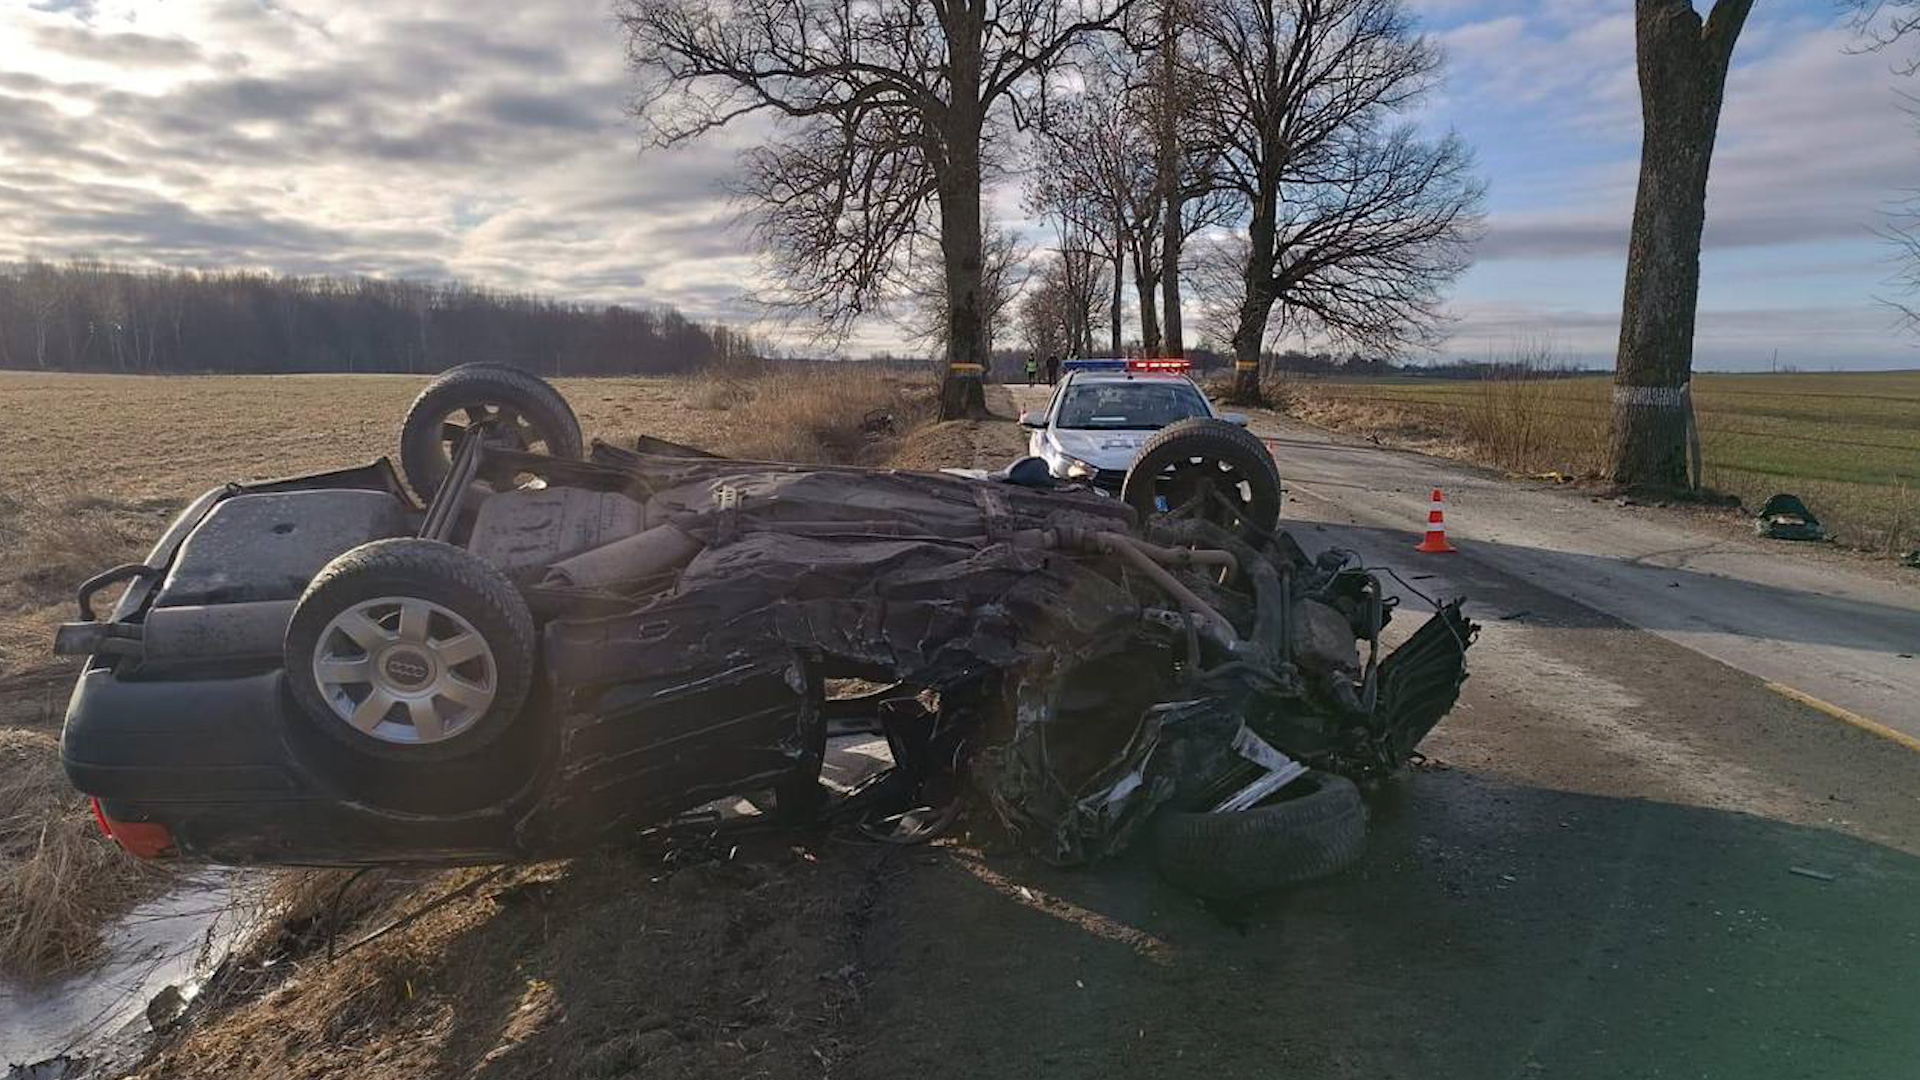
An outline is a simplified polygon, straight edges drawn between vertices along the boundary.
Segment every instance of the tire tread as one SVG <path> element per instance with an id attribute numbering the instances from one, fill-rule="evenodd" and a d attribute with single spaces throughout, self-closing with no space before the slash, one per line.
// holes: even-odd
<path id="1" fill-rule="evenodd" d="M 1179 887 L 1210 898 L 1232 899 L 1262 894 L 1331 875 L 1353 864 L 1365 850 L 1366 813 L 1357 788 L 1346 778 L 1315 771 L 1319 789 L 1298 798 L 1235 813 L 1194 813 L 1165 810 L 1157 821 L 1154 836 L 1156 863 L 1162 875 Z"/>
<path id="2" fill-rule="evenodd" d="M 1161 429 L 1145 442 L 1135 457 L 1122 488 L 1122 499 L 1144 519 L 1152 515 L 1153 477 L 1163 463 L 1157 460 L 1164 448 L 1175 442 L 1188 443 L 1192 454 L 1209 454 L 1243 465 L 1251 464 L 1267 479 L 1266 490 L 1254 490 L 1254 513 L 1264 519 L 1255 523 L 1264 529 L 1271 529 L 1277 524 L 1280 510 L 1282 482 L 1277 465 L 1259 438 L 1238 425 L 1210 417 L 1196 417 L 1180 421 Z M 1265 512 L 1268 501 L 1271 505 L 1271 517 Z"/>
<path id="3" fill-rule="evenodd" d="M 518 399 L 512 403 L 546 436 L 548 449 L 553 457 L 576 459 L 583 455 L 583 435 L 578 419 L 567 400 L 547 381 L 522 369 L 495 362 L 475 362 L 448 369 L 425 386 L 409 406 L 402 425 L 400 462 L 407 481 L 421 500 L 431 500 L 442 478 L 438 461 L 439 421 L 461 402 L 493 400 L 505 394 Z"/>

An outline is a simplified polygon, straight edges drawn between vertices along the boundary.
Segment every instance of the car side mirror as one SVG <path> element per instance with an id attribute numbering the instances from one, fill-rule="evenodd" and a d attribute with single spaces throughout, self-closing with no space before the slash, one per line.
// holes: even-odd
<path id="1" fill-rule="evenodd" d="M 1219 418 L 1223 421 L 1243 428 L 1249 426 L 1250 421 L 1248 415 L 1243 413 L 1222 413 Z"/>
<path id="2" fill-rule="evenodd" d="M 1020 415 L 1018 422 L 1021 427 L 1033 430 L 1043 429 L 1046 425 L 1044 415 L 1028 410 Z"/>

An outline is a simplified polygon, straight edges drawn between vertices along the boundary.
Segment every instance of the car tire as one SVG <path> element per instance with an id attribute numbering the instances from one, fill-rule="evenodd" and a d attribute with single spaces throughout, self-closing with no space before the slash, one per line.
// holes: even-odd
<path id="1" fill-rule="evenodd" d="M 1314 769 L 1282 791 L 1283 799 L 1243 811 L 1222 813 L 1192 813 L 1164 809 L 1155 820 L 1152 839 L 1155 867 L 1167 881 L 1184 890 L 1209 899 L 1230 900 L 1254 896 L 1329 876 L 1353 864 L 1365 850 L 1366 812 L 1357 787 L 1347 778 Z"/>
<path id="2" fill-rule="evenodd" d="M 537 639 L 534 622 L 524 598 L 506 577 L 466 550 L 429 539 L 404 538 L 375 541 L 345 552 L 322 569 L 296 603 L 284 644 L 285 668 L 291 692 L 304 719 L 327 737 L 363 755 L 394 761 L 429 762 L 462 758 L 486 749 L 518 720 L 533 683 Z"/>
<path id="3" fill-rule="evenodd" d="M 461 365 L 444 372 L 425 387 L 408 409 L 401 433 L 401 468 L 409 485 L 423 501 L 430 501 L 450 470 L 452 456 L 468 424 L 483 418 L 505 419 L 514 422 L 509 444 L 521 450 L 538 448 L 553 457 L 578 459 L 584 450 L 580 422 L 563 396 L 548 382 L 525 371 L 499 363 L 483 362 Z"/>
<path id="4" fill-rule="evenodd" d="M 1213 479 L 1208 473 L 1217 473 L 1235 489 L 1232 494 L 1243 530 L 1256 536 L 1272 532 L 1278 523 L 1283 491 L 1277 465 L 1261 440 L 1236 424 L 1212 418 L 1191 418 L 1165 427 L 1145 442 L 1129 468 L 1122 489 L 1122 498 L 1144 521 L 1161 512 L 1161 500 L 1173 486 L 1175 499 L 1197 479 Z M 1204 516 L 1216 521 L 1221 517 L 1213 507 Z"/>

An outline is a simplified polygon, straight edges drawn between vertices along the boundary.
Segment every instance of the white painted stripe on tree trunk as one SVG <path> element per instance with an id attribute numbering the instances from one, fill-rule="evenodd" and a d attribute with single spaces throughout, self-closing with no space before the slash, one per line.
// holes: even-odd
<path id="1" fill-rule="evenodd" d="M 1688 397 L 1690 384 L 1684 384 L 1678 387 L 1648 387 L 1616 385 L 1613 389 L 1613 402 L 1617 405 L 1664 408 L 1669 409 L 1681 407 Z"/>

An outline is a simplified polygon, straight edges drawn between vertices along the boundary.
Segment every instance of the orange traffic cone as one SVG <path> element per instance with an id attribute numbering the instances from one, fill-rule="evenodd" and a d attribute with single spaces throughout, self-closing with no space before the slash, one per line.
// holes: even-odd
<path id="1" fill-rule="evenodd" d="M 1429 526 L 1423 542 L 1414 550 L 1425 553 L 1453 553 L 1457 550 L 1449 544 L 1445 536 L 1443 507 L 1444 497 L 1441 489 L 1434 488 L 1431 496 L 1432 506 L 1429 516 Z"/>

